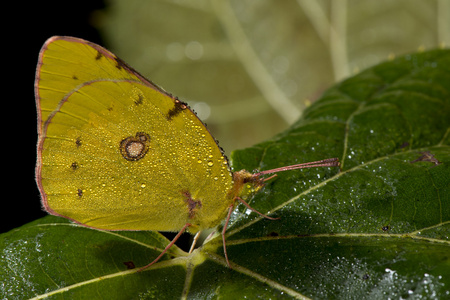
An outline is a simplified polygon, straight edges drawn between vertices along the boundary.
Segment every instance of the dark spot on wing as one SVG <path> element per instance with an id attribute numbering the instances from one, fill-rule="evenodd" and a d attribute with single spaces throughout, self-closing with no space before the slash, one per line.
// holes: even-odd
<path id="1" fill-rule="evenodd" d="M 81 146 L 82 144 L 81 137 L 78 137 L 75 142 L 75 143 L 77 147 L 77 148 Z"/>
<path id="2" fill-rule="evenodd" d="M 197 200 L 193 199 L 189 191 L 182 191 L 182 193 L 185 197 L 186 198 L 185 201 L 187 205 L 189 214 L 189 219 L 193 219 L 194 218 L 197 211 L 202 207 L 202 203 L 200 200 L 196 201 Z"/>
<path id="3" fill-rule="evenodd" d="M 116 67 L 119 71 L 120 70 L 124 67 L 127 67 L 127 64 L 119 58 L 115 56 L 114 55 L 114 59 L 116 62 Z"/>
<path id="4" fill-rule="evenodd" d="M 140 93 L 138 96 L 138 99 L 137 99 L 133 102 L 137 105 L 139 105 L 143 103 L 143 99 L 144 99 L 142 95 Z"/>
<path id="5" fill-rule="evenodd" d="M 187 104 L 177 99 L 175 99 L 174 106 L 168 113 L 166 118 L 170 121 L 185 109 L 187 108 Z"/>

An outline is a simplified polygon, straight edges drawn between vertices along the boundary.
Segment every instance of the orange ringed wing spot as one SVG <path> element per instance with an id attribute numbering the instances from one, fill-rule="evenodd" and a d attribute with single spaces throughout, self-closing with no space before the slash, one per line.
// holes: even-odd
<path id="1" fill-rule="evenodd" d="M 142 159 L 148 151 L 150 147 L 150 137 L 147 133 L 141 132 L 137 132 L 135 136 L 131 136 L 124 139 L 120 143 L 120 151 L 123 157 L 124 158 L 129 161 L 136 161 Z"/>

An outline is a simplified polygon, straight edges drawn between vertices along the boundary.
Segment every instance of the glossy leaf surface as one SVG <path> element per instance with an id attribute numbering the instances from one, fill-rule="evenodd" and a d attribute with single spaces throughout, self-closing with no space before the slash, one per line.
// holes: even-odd
<path id="1" fill-rule="evenodd" d="M 373 67 L 331 88 L 289 129 L 270 140 L 250 148 L 233 152 L 231 159 L 234 169 L 265 169 L 331 157 L 339 157 L 342 163 L 341 172 L 334 168 L 310 169 L 285 172 L 270 180 L 264 189 L 248 201 L 255 209 L 281 219 L 274 221 L 264 219 L 240 206 L 233 215 L 227 234 L 227 250 L 233 270 L 226 268 L 220 235 L 215 235 L 189 256 L 174 246 L 166 257 L 151 268 L 139 273 L 132 266 L 140 267 L 151 261 L 168 242 L 157 232 L 103 232 L 73 225 L 61 218 L 47 217 L 1 235 L 1 298 L 18 299 L 49 295 L 52 299 L 75 298 L 209 298 L 327 298 L 403 298 L 420 295 L 426 298 L 444 298 L 450 295 L 450 119 L 450 50 L 436 50 L 405 56 Z"/>

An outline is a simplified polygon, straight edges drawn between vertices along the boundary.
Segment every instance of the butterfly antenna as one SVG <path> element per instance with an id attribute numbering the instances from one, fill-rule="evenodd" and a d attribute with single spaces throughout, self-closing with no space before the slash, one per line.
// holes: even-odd
<path id="1" fill-rule="evenodd" d="M 340 166 L 339 159 L 337 158 L 330 158 L 328 159 L 327 159 L 311 162 L 304 163 L 293 165 L 277 168 L 269 170 L 261 171 L 253 174 L 253 177 L 258 177 L 262 175 L 275 173 L 290 170 L 318 167 L 336 167 Z M 266 181 L 274 177 L 276 175 L 274 175 L 264 180 Z"/>
<path id="2" fill-rule="evenodd" d="M 252 174 L 251 177 L 259 180 L 260 176 L 268 174 L 274 174 L 267 178 L 263 179 L 264 182 L 278 175 L 272 173 L 305 168 L 322 167 L 336 167 L 340 166 L 338 158 L 330 158 L 327 159 L 299 164 L 277 168 L 263 171 Z M 226 240 L 225 235 L 228 224 L 235 204 L 228 206 L 228 212 L 227 216 L 222 232 L 223 247 L 225 259 L 227 264 L 229 268 L 231 268 L 227 253 L 226 246 Z M 236 199 L 247 207 L 247 208 L 263 217 L 272 220 L 276 220 L 280 218 L 276 218 L 270 217 L 258 211 L 250 206 L 249 204 L 239 197 L 236 197 Z"/>

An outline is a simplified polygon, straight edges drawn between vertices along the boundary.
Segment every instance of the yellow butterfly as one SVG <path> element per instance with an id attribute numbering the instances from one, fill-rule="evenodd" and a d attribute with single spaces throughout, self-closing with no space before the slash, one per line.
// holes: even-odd
<path id="1" fill-rule="evenodd" d="M 43 207 L 51 214 L 67 218 L 83 225 L 104 230 L 147 230 L 180 232 L 158 257 L 143 269 L 158 261 L 186 229 L 192 233 L 217 226 L 222 220 L 226 219 L 222 234 L 226 261 L 229 266 L 225 243 L 225 233 L 231 213 L 239 201 L 251 209 L 242 199 L 243 195 L 257 191 L 264 186 L 262 175 L 290 169 L 339 165 L 338 159 L 331 159 L 281 168 L 252 174 L 244 170 L 232 173 L 227 159 L 208 130 L 187 105 L 149 81 L 113 54 L 100 46 L 78 38 L 54 36 L 46 41 L 40 52 L 36 75 L 35 88 L 38 117 L 38 154 L 36 166 L 36 180 L 41 194 Z"/>

